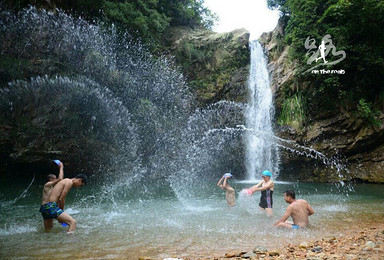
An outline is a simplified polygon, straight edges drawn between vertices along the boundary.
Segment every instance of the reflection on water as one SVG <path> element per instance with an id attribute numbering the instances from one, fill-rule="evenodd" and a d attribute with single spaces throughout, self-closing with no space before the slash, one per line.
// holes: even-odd
<path id="1" fill-rule="evenodd" d="M 186 201 L 179 201 L 164 186 L 164 194 L 158 194 L 148 199 L 134 198 L 111 202 L 97 200 L 98 188 L 90 186 L 72 190 L 67 199 L 67 211 L 77 220 L 78 228 L 74 235 L 66 235 L 66 228 L 60 226 L 56 223 L 51 233 L 44 233 L 42 219 L 38 211 L 42 186 L 32 185 L 26 196 L 13 205 L 7 203 L 16 197 L 25 189 L 14 184 L 1 187 L 0 202 L 0 258 L 102 258 L 106 259 L 121 258 L 136 259 L 140 256 L 149 256 L 155 258 L 162 258 L 174 256 L 193 256 L 222 255 L 226 252 L 236 250 L 248 250 L 260 245 L 269 249 L 279 248 L 285 244 L 316 239 L 330 235 L 338 235 L 356 224 L 362 227 L 366 226 L 380 218 L 384 209 L 384 192 L 381 185 L 360 184 L 355 186 L 355 192 L 346 196 L 337 192 L 333 184 L 318 184 L 277 182 L 275 186 L 274 199 L 274 216 L 268 219 L 258 207 L 259 192 L 250 197 L 240 195 L 240 190 L 254 184 L 240 181 L 230 183 L 237 190 L 237 206 L 230 208 L 226 206 L 224 192 L 212 183 L 212 190 L 201 190 L 200 196 Z M 301 232 L 271 229 L 272 224 L 283 214 L 287 205 L 283 198 L 284 190 L 294 188 L 297 192 L 297 197 L 307 199 L 316 212 L 310 218 L 311 228 Z"/>

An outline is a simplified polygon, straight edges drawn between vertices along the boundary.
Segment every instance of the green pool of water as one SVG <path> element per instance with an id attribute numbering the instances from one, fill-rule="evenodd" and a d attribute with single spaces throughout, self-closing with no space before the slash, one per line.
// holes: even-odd
<path id="1" fill-rule="evenodd" d="M 28 185 L 9 181 L 1 184 L 0 199 L 0 259 L 64 258 L 113 259 L 136 259 L 140 256 L 148 256 L 156 259 L 170 257 L 221 255 L 230 251 L 250 250 L 259 245 L 271 249 L 280 248 L 286 244 L 317 239 L 330 235 L 339 235 L 352 227 L 365 227 L 382 219 L 384 208 L 384 185 L 362 184 L 347 186 L 328 184 L 315 184 L 288 182 L 276 182 L 274 196 L 274 217 L 268 218 L 258 207 L 260 193 L 256 193 L 251 197 L 242 196 L 239 191 L 256 183 L 237 181 L 231 183 L 237 193 L 237 205 L 231 208 L 227 207 L 223 192 L 213 181 L 210 189 L 203 189 L 199 192 L 193 192 L 194 196 L 185 196 L 181 193 L 176 195 L 169 186 L 161 187 L 144 198 L 140 196 L 118 196 L 125 191 L 115 194 L 105 194 L 100 187 L 89 185 L 82 188 L 72 190 L 67 197 L 66 211 L 77 220 L 76 234 L 68 235 L 65 228 L 56 223 L 51 233 L 44 233 L 42 217 L 39 212 L 42 188 L 42 183 L 33 183 L 23 197 L 19 198 Z M 304 231 L 292 231 L 273 229 L 272 224 L 282 216 L 287 205 L 282 197 L 286 189 L 295 189 L 298 198 L 306 199 L 316 211 L 310 218 L 311 227 Z M 136 194 L 133 190 L 128 194 Z M 185 193 L 191 188 L 187 187 Z"/>

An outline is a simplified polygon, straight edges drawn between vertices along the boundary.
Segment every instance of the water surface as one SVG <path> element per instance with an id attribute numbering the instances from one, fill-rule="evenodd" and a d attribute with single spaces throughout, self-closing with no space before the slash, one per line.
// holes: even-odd
<path id="1" fill-rule="evenodd" d="M 258 207 L 260 194 L 256 193 L 250 198 L 239 193 L 241 189 L 255 184 L 248 181 L 235 181 L 231 183 L 237 192 L 237 205 L 231 208 L 226 206 L 224 192 L 212 182 L 211 189 L 193 193 L 194 197 L 180 195 L 176 196 L 168 186 L 155 193 L 148 192 L 148 196 L 136 195 L 131 192 L 131 197 L 123 196 L 119 197 L 112 194 L 103 194 L 99 186 L 91 185 L 71 191 L 66 200 L 66 211 L 76 219 L 78 224 L 75 235 L 67 235 L 65 228 L 56 223 L 51 233 L 44 233 L 42 217 L 38 211 L 41 197 L 42 183 L 34 183 L 26 193 L 26 197 L 16 200 L 28 185 L 9 181 L 1 184 L 0 201 L 0 259 L 51 258 L 61 259 L 65 258 L 116 259 L 120 258 L 135 259 L 141 256 L 148 256 L 157 259 L 174 256 L 187 256 L 191 257 L 221 255 L 229 251 L 250 250 L 257 246 L 261 246 L 270 249 L 280 248 L 286 244 L 317 239 L 325 236 L 342 234 L 352 227 L 366 227 L 380 220 L 384 209 L 384 190 L 382 185 L 356 184 L 353 191 L 347 191 L 332 184 L 317 184 L 286 182 L 276 182 L 274 196 L 274 216 L 268 219 Z M 272 225 L 284 212 L 287 205 L 283 198 L 283 192 L 287 189 L 297 190 L 297 197 L 306 199 L 315 210 L 315 214 L 310 217 L 311 227 L 303 232 L 272 229 Z M 191 187 L 185 189 L 186 194 Z"/>

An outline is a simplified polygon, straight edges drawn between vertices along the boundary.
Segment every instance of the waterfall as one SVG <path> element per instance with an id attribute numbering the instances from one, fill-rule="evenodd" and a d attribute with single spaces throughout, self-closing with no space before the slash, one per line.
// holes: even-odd
<path id="1" fill-rule="evenodd" d="M 272 100 L 273 102 L 272 94 L 267 66 L 267 60 L 262 47 L 259 42 L 255 41 L 250 43 L 251 51 L 251 60 L 250 71 L 248 81 L 248 86 L 249 96 L 248 105 L 245 110 L 246 128 L 254 130 L 255 131 L 247 131 L 245 136 L 246 152 L 246 163 L 247 177 L 250 181 L 256 179 L 262 171 L 267 170 L 271 171 L 274 177 L 278 172 L 278 150 L 275 144 L 266 140 L 255 134 L 257 132 L 273 135 L 273 130 L 272 123 L 274 110 Z"/>

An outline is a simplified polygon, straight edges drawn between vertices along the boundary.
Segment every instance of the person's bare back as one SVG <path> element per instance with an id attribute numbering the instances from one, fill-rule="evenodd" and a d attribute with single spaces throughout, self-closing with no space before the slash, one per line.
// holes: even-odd
<path id="1" fill-rule="evenodd" d="M 307 201 L 302 199 L 298 199 L 288 206 L 292 208 L 291 215 L 291 217 L 295 225 L 299 226 L 300 227 L 306 227 L 308 224 L 308 219 L 309 205 Z"/>
<path id="2" fill-rule="evenodd" d="M 50 174 L 46 177 L 48 178 L 48 182 L 44 185 L 41 205 L 43 205 L 47 203 L 50 195 L 54 186 L 55 185 L 60 181 L 63 179 L 64 175 L 64 170 L 63 172 L 64 167 L 63 163 L 59 161 L 59 174 L 58 179 L 54 174 Z"/>
<path id="3" fill-rule="evenodd" d="M 72 179 L 66 178 L 56 184 L 52 190 L 50 195 L 48 198 L 48 202 L 57 202 L 59 207 L 63 209 L 64 207 L 65 198 L 68 193 L 72 187 L 73 185 Z"/>
<path id="4" fill-rule="evenodd" d="M 308 217 L 314 213 L 314 211 L 307 201 L 302 199 L 295 199 L 295 192 L 292 190 L 287 190 L 284 194 L 284 198 L 286 202 L 290 204 L 287 208 L 284 214 L 274 225 L 274 226 L 278 227 L 291 228 L 295 229 L 307 227 L 309 222 Z M 291 216 L 293 223 L 286 220 Z"/>

